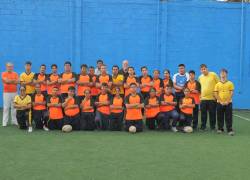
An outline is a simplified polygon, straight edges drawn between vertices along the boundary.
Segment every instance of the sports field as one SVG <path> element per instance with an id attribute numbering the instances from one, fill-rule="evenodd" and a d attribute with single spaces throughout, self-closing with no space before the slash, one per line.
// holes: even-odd
<path id="1" fill-rule="evenodd" d="M 167 132 L 152 132 L 148 131 L 137 134 L 129 134 L 125 132 L 103 132 L 99 131 L 91 132 L 73 132 L 68 134 L 64 134 L 60 132 L 53 132 L 35 131 L 29 135 L 26 131 L 17 130 L 17 127 L 9 126 L 5 128 L 0 127 L 0 180 L 6 180 L 39 179 L 43 180 L 52 179 L 63 179 L 67 180 L 84 179 L 116 180 L 125 179 L 144 179 L 195 180 L 249 180 L 250 172 L 250 111 L 238 111 L 234 112 L 241 117 L 234 117 L 234 128 L 236 135 L 232 137 L 225 134 L 219 135 L 214 132 L 196 132 L 192 134 L 188 134 Z"/>

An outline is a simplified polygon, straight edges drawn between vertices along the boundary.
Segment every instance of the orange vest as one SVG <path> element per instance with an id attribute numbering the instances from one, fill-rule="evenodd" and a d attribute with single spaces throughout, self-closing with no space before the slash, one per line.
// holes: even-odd
<path id="1" fill-rule="evenodd" d="M 156 105 L 158 102 L 159 106 L 155 107 L 146 108 L 145 113 L 147 118 L 151 118 L 156 117 L 156 115 L 160 112 L 160 108 L 159 99 L 156 97 L 152 98 L 149 98 L 147 99 L 148 103 L 147 101 L 146 105 Z"/>
<path id="2" fill-rule="evenodd" d="M 84 96 L 84 92 L 86 89 L 90 89 L 90 87 L 85 85 L 78 85 L 78 96 Z M 80 73 L 78 80 L 79 82 L 86 83 L 90 82 L 90 78 L 89 75 L 81 75 Z"/>
<path id="3" fill-rule="evenodd" d="M 55 87 L 61 88 L 59 87 L 61 86 L 57 83 L 58 84 L 47 85 L 47 91 L 50 96 L 52 93 L 52 89 Z M 57 75 L 53 74 L 51 74 L 48 76 L 48 80 L 52 82 L 53 81 L 57 81 L 59 79 L 59 75 L 55 74 Z"/>
<path id="4" fill-rule="evenodd" d="M 125 84 L 126 82 L 129 87 L 131 83 L 135 83 L 138 84 L 137 81 L 136 77 L 132 77 L 128 76 L 125 80 Z M 130 87 L 126 88 L 125 89 L 125 97 L 129 95 L 131 93 L 130 88 Z"/>
<path id="5" fill-rule="evenodd" d="M 61 84 L 61 93 L 67 93 L 68 92 L 68 88 L 71 86 L 73 86 L 74 88 L 75 84 L 74 82 L 71 83 Z M 69 73 L 63 73 L 61 76 L 62 80 L 68 80 L 74 78 L 75 78 L 75 76 L 73 72 Z"/>
<path id="6" fill-rule="evenodd" d="M 49 107 L 49 116 L 50 120 L 58 120 L 63 119 L 63 114 L 62 107 Z M 53 104 L 57 104 L 61 103 L 60 98 L 58 97 L 50 97 L 49 102 Z"/>
<path id="7" fill-rule="evenodd" d="M 75 107 L 77 108 L 71 108 L 64 111 L 65 113 L 65 115 L 73 117 L 71 116 L 77 116 L 75 115 L 79 114 L 80 110 L 79 111 L 79 107 Z M 67 105 L 71 105 L 78 104 L 76 102 L 76 98 L 71 98 L 68 103 Z"/>
<path id="8" fill-rule="evenodd" d="M 126 111 L 126 118 L 124 119 L 129 120 L 142 120 L 143 116 L 142 118 L 142 109 L 140 108 L 127 108 Z M 142 97 L 140 95 L 136 94 L 136 96 L 132 96 L 131 94 L 126 97 L 126 104 L 134 104 L 138 103 L 141 104 L 142 102 Z"/>
<path id="9" fill-rule="evenodd" d="M 81 103 L 82 106 L 84 107 L 88 107 L 92 106 L 92 108 L 87 110 L 82 109 L 82 112 L 94 112 L 93 104 L 91 103 L 91 99 L 84 101 L 84 98 Z"/>
<path id="10" fill-rule="evenodd" d="M 123 105 L 123 98 L 119 97 L 121 98 L 114 97 L 113 100 L 113 101 L 112 105 L 116 107 L 122 107 Z M 111 112 L 114 113 L 120 113 L 124 110 L 120 109 L 112 109 Z"/>
<path id="11" fill-rule="evenodd" d="M 146 77 L 146 78 L 142 76 L 141 75 L 140 80 L 141 84 L 146 83 L 150 83 L 152 80 L 153 79 L 149 76 Z M 141 88 L 141 92 L 149 92 L 150 88 L 150 86 L 146 86 L 146 87 Z"/>
<path id="12" fill-rule="evenodd" d="M 3 83 L 3 91 L 7 93 L 10 93 L 17 92 L 17 84 L 9 84 Z M 2 79 L 5 78 L 7 78 L 9 80 L 18 80 L 18 74 L 15 72 L 3 72 L 2 75 Z"/>
<path id="13" fill-rule="evenodd" d="M 195 102 L 195 104 L 200 104 L 200 93 L 190 93 L 189 96 L 193 98 L 194 98 Z M 192 91 L 193 90 L 197 90 L 196 83 L 197 82 L 192 82 L 188 81 L 187 84 L 187 88 L 191 90 Z"/>
<path id="14" fill-rule="evenodd" d="M 38 96 L 38 94 L 34 94 L 33 102 L 38 103 L 40 103 L 45 102 L 45 98 L 43 94 L 39 94 Z M 46 109 L 46 105 L 34 105 L 33 108 L 35 110 L 45 110 Z"/>
<path id="15" fill-rule="evenodd" d="M 187 105 L 191 105 L 194 104 L 194 99 L 190 97 L 185 97 L 181 100 L 181 104 Z M 193 108 L 182 108 L 180 109 L 182 113 L 183 111 L 183 113 L 192 115 L 193 113 Z"/>
<path id="16" fill-rule="evenodd" d="M 36 79 L 40 81 L 46 81 L 46 75 L 44 74 L 39 74 L 41 73 L 37 74 L 36 75 Z M 47 85 L 42 83 L 40 87 L 42 92 L 47 91 Z"/>
<path id="17" fill-rule="evenodd" d="M 107 106 L 102 106 L 97 108 L 98 111 L 104 114 L 109 115 L 110 113 L 110 105 L 105 105 Z M 100 94 L 98 97 L 97 102 L 103 102 L 110 101 L 109 95 L 107 94 Z"/>
<path id="18" fill-rule="evenodd" d="M 168 95 L 164 94 L 161 96 L 161 101 L 168 102 L 175 102 L 175 98 L 172 94 Z M 166 112 L 171 111 L 175 109 L 175 106 L 171 105 L 160 105 L 160 111 L 162 112 Z"/>

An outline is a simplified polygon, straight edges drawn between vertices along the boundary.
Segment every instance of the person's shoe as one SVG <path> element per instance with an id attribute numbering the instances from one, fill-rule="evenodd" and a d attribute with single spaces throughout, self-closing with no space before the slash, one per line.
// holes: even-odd
<path id="1" fill-rule="evenodd" d="M 49 130 L 44 124 L 43 129 L 45 131 L 49 131 Z"/>
<path id="2" fill-rule="evenodd" d="M 207 129 L 202 127 L 199 129 L 201 132 L 205 132 L 206 130 Z"/>
<path id="3" fill-rule="evenodd" d="M 171 131 L 172 130 L 174 132 L 178 132 L 177 128 L 176 127 L 172 127 Z"/>
<path id="4" fill-rule="evenodd" d="M 217 130 L 218 135 L 219 134 L 222 134 L 224 132 L 221 130 Z"/>
<path id="5" fill-rule="evenodd" d="M 30 134 L 33 130 L 33 129 L 30 125 L 30 127 L 28 127 L 28 131 Z"/>
<path id="6" fill-rule="evenodd" d="M 228 135 L 233 136 L 235 135 L 234 131 L 230 131 L 229 133 L 228 131 Z"/>
<path id="7" fill-rule="evenodd" d="M 7 127 L 7 124 L 3 124 L 2 127 Z"/>
<path id="8" fill-rule="evenodd" d="M 12 123 L 12 125 L 17 126 L 18 126 L 18 123 L 14 122 L 16 123 Z"/>

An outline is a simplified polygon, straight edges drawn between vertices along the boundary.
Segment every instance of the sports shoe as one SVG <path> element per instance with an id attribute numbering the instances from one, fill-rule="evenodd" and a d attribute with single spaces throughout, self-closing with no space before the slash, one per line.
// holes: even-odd
<path id="1" fill-rule="evenodd" d="M 33 130 L 33 129 L 30 125 L 30 127 L 28 127 L 28 131 L 30 134 Z"/>
<path id="2" fill-rule="evenodd" d="M 217 130 L 218 135 L 219 134 L 222 134 L 224 132 L 221 130 Z"/>
<path id="3" fill-rule="evenodd" d="M 49 130 L 44 124 L 43 129 L 45 131 L 49 131 Z"/>
<path id="4" fill-rule="evenodd" d="M 176 127 L 172 127 L 172 131 L 174 132 L 178 132 L 177 128 Z"/>
<path id="5" fill-rule="evenodd" d="M 233 136 L 235 135 L 234 131 L 230 131 L 229 133 L 228 131 L 228 135 Z"/>

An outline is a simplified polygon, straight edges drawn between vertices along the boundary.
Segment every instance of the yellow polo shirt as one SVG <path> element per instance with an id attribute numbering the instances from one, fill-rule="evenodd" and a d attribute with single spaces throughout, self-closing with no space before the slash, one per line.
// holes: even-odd
<path id="1" fill-rule="evenodd" d="M 199 81 L 201 85 L 201 97 L 200 95 L 201 100 L 215 100 L 214 94 L 214 90 L 215 86 L 219 81 L 219 78 L 216 73 L 212 72 L 209 72 L 206 76 L 202 74 L 201 76 L 200 74 Z"/>
<path id="2" fill-rule="evenodd" d="M 32 71 L 30 74 L 26 74 L 26 72 L 23 72 L 20 76 L 20 82 L 32 82 L 34 77 L 34 73 Z M 35 89 L 33 85 L 26 85 L 26 93 L 29 94 L 33 94 L 35 90 Z"/>
<path id="3" fill-rule="evenodd" d="M 27 95 L 22 99 L 20 95 L 16 95 L 14 99 L 14 103 L 15 103 L 19 105 L 26 105 L 31 104 L 31 97 L 28 95 Z"/>
<path id="4" fill-rule="evenodd" d="M 231 93 L 234 89 L 234 85 L 231 81 L 227 81 L 223 83 L 224 82 L 219 81 L 221 82 L 218 82 L 215 86 L 214 91 L 218 93 L 219 99 L 220 97 L 221 102 L 232 102 L 231 95 Z"/>
<path id="5" fill-rule="evenodd" d="M 123 84 L 124 80 L 124 76 L 120 74 L 119 73 L 115 79 L 113 75 L 112 78 L 112 82 L 115 83 L 122 82 Z M 120 86 L 120 94 L 124 94 L 124 87 L 122 86 Z M 112 94 L 115 94 L 115 87 L 112 87 Z"/>

